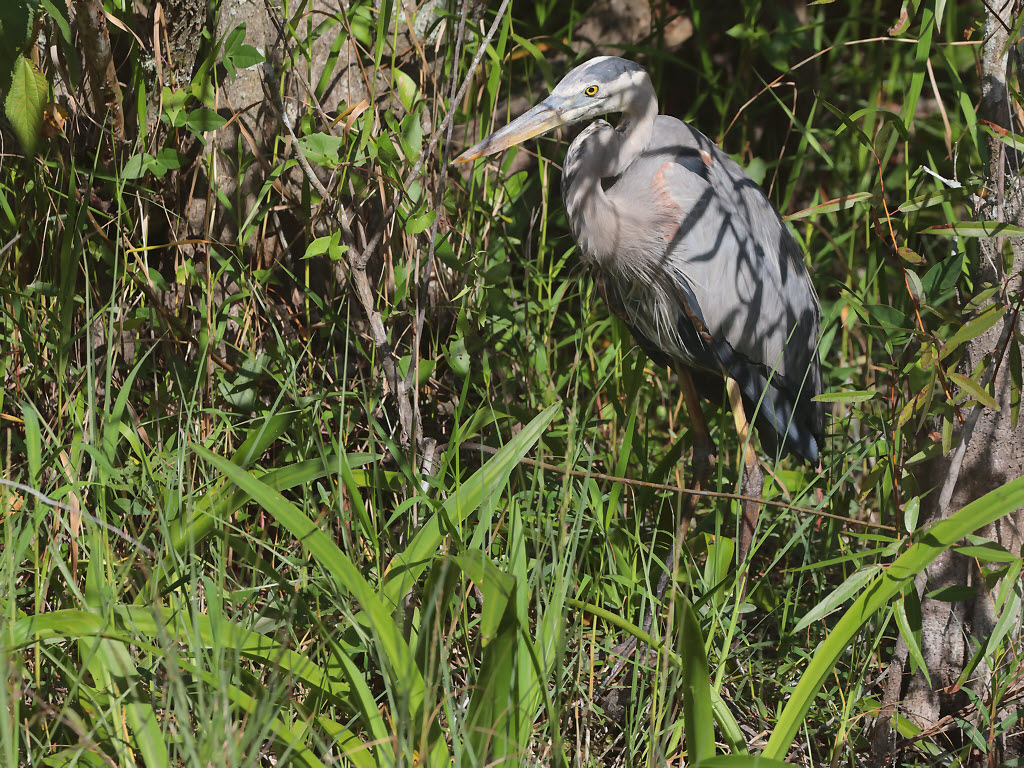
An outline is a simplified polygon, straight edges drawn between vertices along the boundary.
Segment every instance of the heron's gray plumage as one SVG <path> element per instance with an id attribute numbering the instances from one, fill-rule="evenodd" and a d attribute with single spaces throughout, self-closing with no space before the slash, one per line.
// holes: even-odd
<path id="1" fill-rule="evenodd" d="M 517 138 L 519 121 L 529 122 L 531 131 L 618 111 L 622 115 L 616 128 L 601 119 L 589 124 L 570 145 L 563 168 L 562 195 L 572 231 L 585 259 L 595 270 L 608 302 L 630 328 L 639 343 L 658 364 L 682 364 L 698 373 L 696 379 L 709 399 L 721 399 L 721 378 L 727 374 L 739 384 L 748 418 L 756 424 L 765 451 L 790 450 L 811 461 L 817 460 L 823 439 L 823 410 L 812 398 L 821 392 L 821 371 L 816 348 L 821 312 L 798 245 L 762 191 L 731 158 L 700 132 L 674 117 L 658 115 L 657 99 L 646 71 L 634 62 L 602 56 L 572 70 L 541 104 L 473 149 L 483 154 Z"/>

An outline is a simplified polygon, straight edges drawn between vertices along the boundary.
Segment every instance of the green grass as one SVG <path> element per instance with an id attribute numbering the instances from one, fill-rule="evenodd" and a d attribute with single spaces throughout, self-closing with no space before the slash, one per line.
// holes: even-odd
<path id="1" fill-rule="evenodd" d="M 558 188 L 565 141 L 540 140 L 528 170 L 510 174 L 511 155 L 454 170 L 440 161 L 506 120 L 510 95 L 536 100 L 571 64 L 570 33 L 589 8 L 548 1 L 503 17 L 461 104 L 450 104 L 494 16 L 471 21 L 457 57 L 451 16 L 441 44 L 396 45 L 389 10 L 356 3 L 346 19 L 289 8 L 286 61 L 323 99 L 338 63 L 311 61 L 311 40 L 356 41 L 362 65 L 386 72 L 390 84 L 332 128 L 309 99 L 302 101 L 301 148 L 353 222 L 350 242 L 308 182 L 284 133 L 260 158 L 232 162 L 259 178 L 251 200 L 202 190 L 217 147 L 203 131 L 228 129 L 208 109 L 224 74 L 214 63 L 250 64 L 239 37 L 215 46 L 191 87 L 164 93 L 163 123 L 111 168 L 83 149 L 83 121 L 27 159 L 6 155 L 0 170 L 0 450 L 3 477 L 49 496 L 1 486 L 0 659 L 9 683 L 0 687 L 2 765 L 585 765 L 859 765 L 882 691 L 876 682 L 899 636 L 919 633 L 912 576 L 984 521 L 1020 505 L 1020 483 L 1007 485 L 929 531 L 917 530 L 918 466 L 944 447 L 927 436 L 927 418 L 957 419 L 943 392 L 961 342 L 994 317 L 969 324 L 954 295 L 977 293 L 965 264 L 977 256 L 976 240 L 918 234 L 925 228 L 970 219 L 962 203 L 921 166 L 972 187 L 983 162 L 975 46 L 954 44 L 981 19 L 982 7 L 921 3 L 901 37 L 888 39 L 899 9 L 880 3 L 809 5 L 804 23 L 783 5 L 749 0 L 732 12 L 709 3 L 686 9 L 700 34 L 669 56 L 654 37 L 622 52 L 648 63 L 667 112 L 692 121 L 761 179 L 803 245 L 824 308 L 823 363 L 832 401 L 823 471 L 781 462 L 747 563 L 736 563 L 740 450 L 728 413 L 705 407 L 719 452 L 714 478 L 678 553 L 675 595 L 650 630 L 652 654 L 626 666 L 623 712 L 603 711 L 611 650 L 640 626 L 687 497 L 651 485 L 689 485 L 689 420 L 673 375 L 650 364 L 598 298 L 569 237 Z M 994 595 L 1007 625 L 976 652 L 996 673 L 993 699 L 976 704 L 979 713 L 1015 696 L 1013 658 L 1020 612 L 1020 558 L 973 541 L 985 577 L 1006 577 Z M 402 445 L 399 408 L 354 283 L 351 255 L 380 233 L 367 267 L 374 308 L 410 390 L 415 430 L 441 447 Z M 916 740 L 903 754 L 907 763 L 958 765 L 1010 723 L 991 718 L 986 727 Z M 183 211 L 198 198 L 235 223 L 233 240 L 191 237 Z M 414 180 L 409 173 L 450 110 L 465 137 L 441 142 Z M 154 89 L 129 63 L 122 81 Z M 43 35 L 60 33 L 44 15 Z"/>

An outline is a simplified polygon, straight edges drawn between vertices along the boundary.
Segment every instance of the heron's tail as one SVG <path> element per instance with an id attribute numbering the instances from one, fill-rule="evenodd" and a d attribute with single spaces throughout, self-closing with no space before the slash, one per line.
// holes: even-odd
<path id="1" fill-rule="evenodd" d="M 737 382 L 741 392 L 747 417 L 757 431 L 764 452 L 779 457 L 792 453 L 813 464 L 817 463 L 823 445 L 824 431 L 824 414 L 822 405 L 812 399 L 821 391 L 820 367 L 815 359 L 811 361 L 803 378 L 795 382 L 774 371 L 770 371 L 745 359 L 725 343 L 718 343 L 715 351 L 729 376 Z"/>

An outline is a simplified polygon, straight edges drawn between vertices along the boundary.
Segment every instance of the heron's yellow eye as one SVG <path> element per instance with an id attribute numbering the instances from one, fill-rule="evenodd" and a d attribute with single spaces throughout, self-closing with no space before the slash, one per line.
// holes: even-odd
<path id="1" fill-rule="evenodd" d="M 584 92 L 587 96 L 591 97 L 596 96 L 599 90 L 598 85 L 591 85 L 586 88 Z"/>

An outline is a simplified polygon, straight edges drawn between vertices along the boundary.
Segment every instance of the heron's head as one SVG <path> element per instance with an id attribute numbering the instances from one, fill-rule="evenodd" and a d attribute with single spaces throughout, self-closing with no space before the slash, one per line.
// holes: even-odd
<path id="1" fill-rule="evenodd" d="M 571 70 L 558 84 L 546 99 L 515 120 L 466 151 L 452 162 L 461 163 L 491 155 L 556 128 L 610 113 L 639 111 L 652 101 L 654 96 L 646 70 L 638 64 L 618 57 L 602 56 L 593 59 Z"/>

